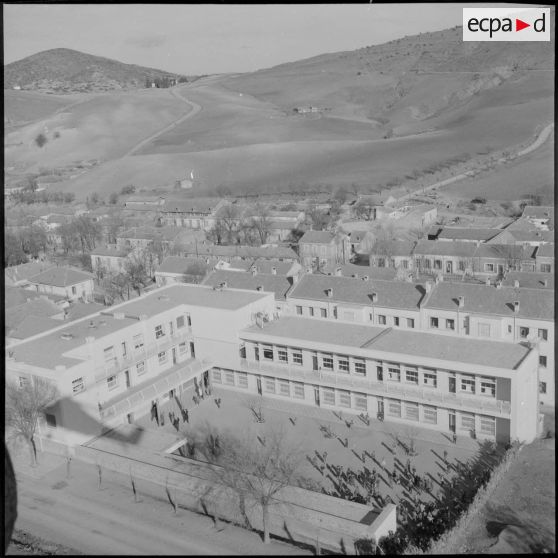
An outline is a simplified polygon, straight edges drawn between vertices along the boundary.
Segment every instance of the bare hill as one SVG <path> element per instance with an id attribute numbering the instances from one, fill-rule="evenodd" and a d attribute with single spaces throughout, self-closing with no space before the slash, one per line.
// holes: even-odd
<path id="1" fill-rule="evenodd" d="M 25 90 L 61 92 L 94 91 L 133 89 L 145 87 L 147 80 L 179 79 L 181 76 L 155 69 L 129 64 L 106 58 L 92 55 L 70 49 L 60 48 L 44 51 L 6 65 L 4 69 L 4 88 L 9 89 L 18 86 Z"/>

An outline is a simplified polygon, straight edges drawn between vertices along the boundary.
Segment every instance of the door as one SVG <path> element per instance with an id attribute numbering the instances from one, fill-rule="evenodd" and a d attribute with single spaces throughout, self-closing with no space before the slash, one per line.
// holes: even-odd
<path id="1" fill-rule="evenodd" d="M 261 377 L 257 377 L 257 390 L 259 395 L 262 395 L 262 390 Z"/>
<path id="2" fill-rule="evenodd" d="M 377 366 L 377 377 L 378 381 L 383 381 L 383 367 L 381 366 Z"/>
<path id="3" fill-rule="evenodd" d="M 318 357 L 317 355 L 313 355 L 312 358 L 313 366 L 313 370 L 316 371 L 317 371 L 319 367 L 318 364 Z"/>
<path id="4" fill-rule="evenodd" d="M 502 264 L 498 264 L 497 267 L 498 275 L 503 276 L 504 272 L 504 266 Z"/>
<path id="5" fill-rule="evenodd" d="M 129 388 L 130 386 L 130 377 L 129 370 L 126 370 L 125 372 L 125 376 L 126 388 Z"/>
<path id="6" fill-rule="evenodd" d="M 170 335 L 172 336 L 174 332 L 174 326 L 173 321 L 170 321 L 169 323 L 169 327 Z"/>
<path id="7" fill-rule="evenodd" d="M 456 420 L 455 413 L 451 412 L 450 412 L 448 416 L 449 418 L 449 428 L 450 432 L 455 432 L 456 430 Z"/>
<path id="8" fill-rule="evenodd" d="M 449 377 L 449 392 L 452 393 L 456 393 L 456 378 L 454 377 Z"/>
<path id="9" fill-rule="evenodd" d="M 378 413 L 379 415 L 383 415 L 384 413 L 384 401 L 380 399 L 379 398 L 377 402 L 378 408 Z"/>
<path id="10" fill-rule="evenodd" d="M 314 386 L 314 387 L 315 404 L 320 407 L 320 395 L 319 388 L 318 386 Z"/>
<path id="11" fill-rule="evenodd" d="M 195 358 L 195 350 L 194 343 L 192 342 L 190 342 L 190 353 L 192 358 Z"/>
<path id="12" fill-rule="evenodd" d="M 448 261 L 447 263 L 446 261 L 446 273 L 450 274 L 453 273 L 453 263 L 452 261 Z"/>
<path id="13" fill-rule="evenodd" d="M 177 362 L 176 348 L 174 346 L 172 349 L 172 354 L 173 364 L 176 364 Z"/>

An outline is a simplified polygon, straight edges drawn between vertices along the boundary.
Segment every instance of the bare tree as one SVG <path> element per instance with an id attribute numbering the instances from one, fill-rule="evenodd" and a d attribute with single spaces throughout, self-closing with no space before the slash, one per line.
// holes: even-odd
<path id="1" fill-rule="evenodd" d="M 248 224 L 258 235 L 259 244 L 265 244 L 270 233 L 271 229 L 271 220 L 269 215 L 269 211 L 266 206 L 260 203 L 257 203 L 254 208 L 254 215 L 249 219 Z"/>
<path id="2" fill-rule="evenodd" d="M 231 203 L 226 203 L 218 212 L 215 219 L 215 224 L 213 228 L 216 236 L 218 236 L 220 242 L 229 243 L 234 243 L 240 227 L 241 216 L 239 207 Z"/>
<path id="3" fill-rule="evenodd" d="M 141 293 L 141 289 L 149 282 L 149 277 L 145 261 L 145 259 L 140 256 L 136 255 L 132 257 L 128 257 L 124 263 L 124 269 L 130 284 L 133 288 L 137 290 L 139 296 Z"/>
<path id="4" fill-rule="evenodd" d="M 58 392 L 56 386 L 43 378 L 33 376 L 19 385 L 13 381 L 7 382 L 6 387 L 6 425 L 11 427 L 11 439 L 23 438 L 29 444 L 32 466 L 37 464 L 37 451 L 34 438 L 37 426 L 38 420 L 47 409 L 54 404 L 58 396 Z"/>

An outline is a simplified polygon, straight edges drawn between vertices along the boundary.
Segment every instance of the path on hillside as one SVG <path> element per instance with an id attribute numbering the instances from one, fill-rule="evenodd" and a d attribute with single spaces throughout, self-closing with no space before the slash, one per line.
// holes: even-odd
<path id="1" fill-rule="evenodd" d="M 460 174 L 419 189 L 413 191 L 396 198 L 396 201 L 403 201 L 417 195 L 423 194 L 428 191 L 433 190 L 440 187 L 445 186 L 464 179 L 473 177 L 477 174 L 476 171 L 469 171 Z M 503 164 L 517 159 L 517 158 L 532 152 L 544 144 L 550 135 L 554 127 L 554 123 L 551 123 L 543 128 L 533 143 L 524 149 L 507 158 L 501 158 L 497 160 L 497 164 Z"/>
<path id="2" fill-rule="evenodd" d="M 174 89 L 170 89 L 170 94 L 184 102 L 190 106 L 191 110 L 162 129 L 141 141 L 126 153 L 122 157 L 127 157 L 132 155 L 146 145 L 168 131 L 169 131 L 189 118 L 199 113 L 202 109 L 202 107 L 196 103 L 188 100 Z"/>

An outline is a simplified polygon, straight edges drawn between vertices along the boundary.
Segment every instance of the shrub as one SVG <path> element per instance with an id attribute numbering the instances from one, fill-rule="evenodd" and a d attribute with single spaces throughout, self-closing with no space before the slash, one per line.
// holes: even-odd
<path id="1" fill-rule="evenodd" d="M 48 141 L 45 135 L 41 133 L 40 133 L 36 136 L 35 141 L 35 142 L 39 148 L 42 148 L 47 142 Z"/>

